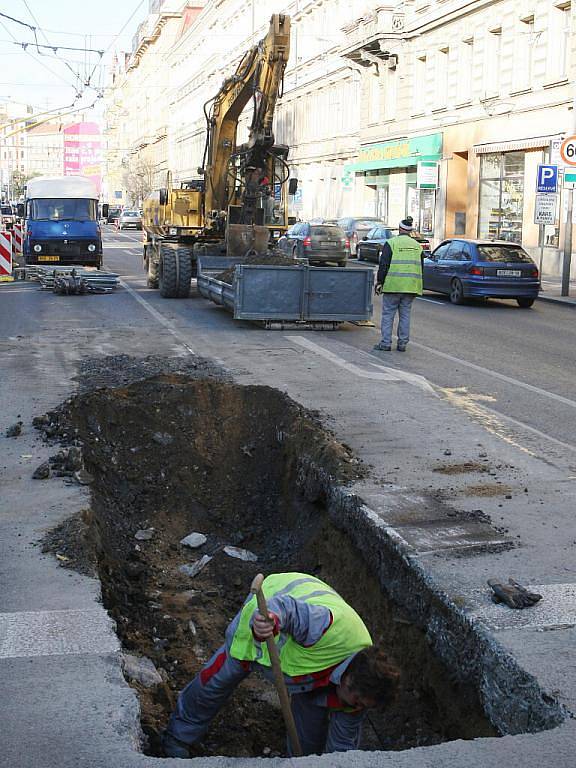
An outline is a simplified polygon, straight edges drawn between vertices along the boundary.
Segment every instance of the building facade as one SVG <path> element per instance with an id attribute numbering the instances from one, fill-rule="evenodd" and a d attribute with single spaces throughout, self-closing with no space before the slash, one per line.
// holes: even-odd
<path id="1" fill-rule="evenodd" d="M 542 0 L 405 0 L 386 5 L 375 0 L 261 0 L 257 5 L 247 0 L 210 0 L 193 6 L 167 0 L 154 4 L 145 35 L 141 35 L 119 82 L 111 89 L 112 100 L 131 116 L 129 131 L 112 120 L 118 143 L 134 148 L 139 157 L 148 156 L 158 178 L 170 168 L 176 180 L 195 176 L 203 155 L 205 131 L 203 104 L 212 97 L 248 47 L 264 35 L 272 12 L 289 13 L 292 21 L 291 55 L 276 115 L 276 141 L 290 145 L 291 173 L 299 179 L 299 190 L 292 200 L 292 213 L 300 218 L 376 215 L 393 225 L 408 212 L 414 216 L 421 231 L 437 242 L 447 236 L 496 237 L 520 243 L 543 259 L 546 272 L 558 272 L 566 194 L 558 194 L 556 222 L 545 227 L 534 224 L 537 165 L 550 161 L 551 141 L 576 131 L 572 107 L 574 96 L 574 59 L 573 10 L 570 1 Z"/>

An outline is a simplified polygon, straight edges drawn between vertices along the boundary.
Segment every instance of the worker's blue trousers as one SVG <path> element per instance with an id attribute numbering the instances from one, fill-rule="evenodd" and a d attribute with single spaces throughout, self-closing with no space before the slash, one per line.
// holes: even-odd
<path id="1" fill-rule="evenodd" d="M 170 719 L 167 730 L 173 737 L 189 745 L 202 739 L 210 723 L 241 681 L 256 667 L 268 677 L 269 669 L 255 663 L 237 661 L 228 654 L 226 646 L 222 646 L 189 684 L 180 693 L 175 710 Z M 301 690 L 301 686 L 291 685 L 291 678 L 286 678 L 288 690 L 292 692 L 291 705 L 302 748 L 304 754 L 317 754 L 354 749 L 358 748 L 364 714 L 343 712 L 339 710 L 331 710 L 326 707 L 326 693 L 320 689 L 294 693 L 295 688 Z"/>

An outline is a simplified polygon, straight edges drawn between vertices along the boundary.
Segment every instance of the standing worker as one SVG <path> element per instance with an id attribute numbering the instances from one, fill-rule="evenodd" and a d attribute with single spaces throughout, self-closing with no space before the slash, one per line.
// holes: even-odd
<path id="1" fill-rule="evenodd" d="M 422 294 L 422 267 L 423 253 L 421 245 L 410 235 L 414 230 L 412 217 L 407 217 L 399 223 L 399 235 L 390 239 L 384 244 L 380 256 L 375 288 L 376 295 L 383 294 L 381 328 L 381 340 L 373 349 L 380 351 L 390 351 L 392 347 L 392 332 L 395 315 L 399 315 L 397 333 L 398 337 L 397 350 L 404 353 L 409 340 L 411 307 L 415 297 Z"/>
<path id="2" fill-rule="evenodd" d="M 313 576 L 300 573 L 275 573 L 264 579 L 262 588 L 269 610 L 267 619 L 258 612 L 256 596 L 251 594 L 226 630 L 225 642 L 196 676 L 182 691 L 163 738 L 164 753 L 166 757 L 189 758 L 189 747 L 201 739 L 213 719 L 237 686 L 254 669 L 261 671 L 267 679 L 272 679 L 270 656 L 265 641 L 274 636 L 279 652 L 281 669 L 291 699 L 290 704 L 303 754 L 323 753 L 358 749 L 365 710 L 391 700 L 400 674 L 382 651 L 373 646 L 370 635 L 361 618 L 330 586 Z"/>

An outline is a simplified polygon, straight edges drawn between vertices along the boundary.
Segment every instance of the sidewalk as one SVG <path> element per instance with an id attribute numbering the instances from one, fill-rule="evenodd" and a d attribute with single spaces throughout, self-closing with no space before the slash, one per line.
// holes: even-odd
<path id="1" fill-rule="evenodd" d="M 576 280 L 571 280 L 570 285 L 569 296 L 561 296 L 561 278 L 553 275 L 543 275 L 541 280 L 542 284 L 542 291 L 539 296 L 539 300 L 551 302 L 568 306 L 576 307 Z"/>

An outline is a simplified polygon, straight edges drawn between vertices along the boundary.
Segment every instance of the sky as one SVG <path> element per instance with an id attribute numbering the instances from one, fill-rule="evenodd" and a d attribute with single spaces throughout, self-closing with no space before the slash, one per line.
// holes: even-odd
<path id="1" fill-rule="evenodd" d="M 131 41 L 139 23 L 148 15 L 148 0 L 96 0 L 87 3 L 83 0 L 0 0 L 0 102 L 17 102 L 31 105 L 35 114 L 62 107 L 72 109 L 96 102 L 96 114 L 101 111 L 101 100 L 97 100 L 99 90 L 107 85 L 106 65 L 109 65 L 115 52 L 131 49 Z M 81 49 L 64 51 L 64 47 Z M 84 87 L 88 78 L 91 87 Z M 105 51 L 101 58 L 97 51 Z M 35 31 L 24 25 L 35 27 Z"/>

